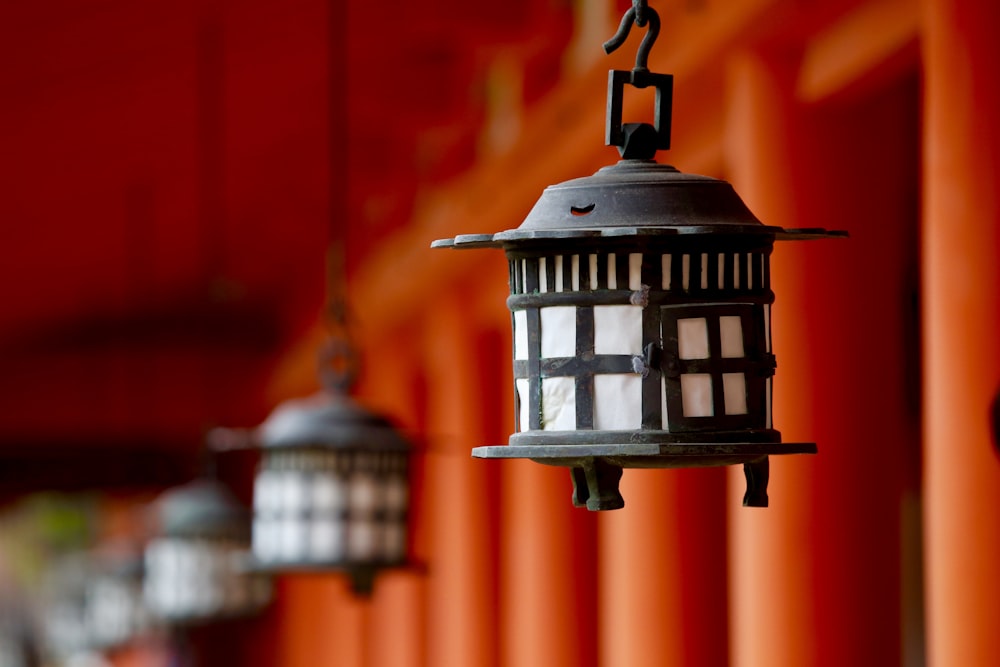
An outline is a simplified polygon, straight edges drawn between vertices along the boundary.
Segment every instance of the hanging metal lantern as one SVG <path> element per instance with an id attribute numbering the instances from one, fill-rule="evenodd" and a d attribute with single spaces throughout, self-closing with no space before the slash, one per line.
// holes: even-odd
<path id="1" fill-rule="evenodd" d="M 787 229 L 761 224 L 726 181 L 684 173 L 653 161 L 657 151 L 670 146 L 672 76 L 648 72 L 645 61 L 660 28 L 657 12 L 636 0 L 605 49 L 610 53 L 624 42 L 633 24 L 649 25 L 633 70 L 609 72 L 606 143 L 618 147 L 622 160 L 589 176 L 547 187 L 520 227 L 495 234 L 470 234 L 433 242 L 432 248 L 503 248 L 509 261 L 517 428 L 506 446 L 476 447 L 472 455 L 484 458 L 526 458 L 571 469 L 574 504 L 598 511 L 624 507 L 618 487 L 623 468 L 666 468 L 743 464 L 748 484 L 743 505 L 767 506 L 768 455 L 817 452 L 814 443 L 783 443 L 771 420 L 772 379 L 777 363 L 771 346 L 770 309 L 774 301 L 768 260 L 775 240 L 810 239 L 846 235 L 819 229 Z M 655 89 L 655 124 L 622 123 L 624 85 Z"/>
<path id="2" fill-rule="evenodd" d="M 348 394 L 357 374 L 357 357 L 348 335 L 343 301 L 332 297 L 328 306 L 330 337 L 320 356 L 320 374 L 324 390 L 309 398 L 290 400 L 280 404 L 250 436 L 235 429 L 215 429 L 212 436 L 216 450 L 236 449 L 250 445 L 261 448 L 261 457 L 254 485 L 253 551 L 254 568 L 272 572 L 342 572 L 348 575 L 357 594 L 370 594 L 375 576 L 382 569 L 407 565 L 407 531 L 409 504 L 409 463 L 412 446 L 388 420 L 357 403 Z M 330 293 L 336 290 L 335 281 L 331 280 Z"/>
<path id="3" fill-rule="evenodd" d="M 158 534 L 148 542 L 145 551 L 144 597 L 148 608 L 159 619 L 174 625 L 198 624 L 251 615 L 259 611 L 271 600 L 270 581 L 261 574 L 249 572 L 247 567 L 250 542 L 250 514 L 221 482 L 205 478 L 165 492 L 154 504 L 157 516 Z"/>

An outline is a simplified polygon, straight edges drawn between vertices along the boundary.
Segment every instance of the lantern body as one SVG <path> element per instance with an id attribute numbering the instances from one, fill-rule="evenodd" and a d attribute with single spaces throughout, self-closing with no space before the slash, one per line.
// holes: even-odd
<path id="1" fill-rule="evenodd" d="M 196 624 L 249 615 L 258 611 L 270 601 L 271 587 L 268 578 L 247 570 L 247 558 L 249 547 L 249 517 L 246 511 L 221 484 L 206 479 L 168 492 L 159 501 L 161 532 L 148 542 L 145 551 L 144 597 L 148 608 L 158 618 L 171 624 Z"/>
<path id="2" fill-rule="evenodd" d="M 409 498 L 408 470 L 411 447 L 387 420 L 370 412 L 342 393 L 325 392 L 309 398 L 288 401 L 277 407 L 257 432 L 263 451 L 254 486 L 253 553 L 256 566 L 273 571 L 300 570 L 340 570 L 348 573 L 357 592 L 369 591 L 376 570 L 403 565 L 407 559 L 407 529 Z"/>
<path id="3" fill-rule="evenodd" d="M 772 241 L 767 238 L 715 238 L 641 239 L 603 244 L 602 248 L 583 243 L 576 254 L 559 254 L 542 250 L 509 249 L 511 296 L 508 301 L 513 322 L 515 388 L 518 408 L 517 433 L 510 437 L 510 445 L 554 444 L 620 444 L 650 442 L 778 442 L 781 436 L 772 429 L 770 410 L 771 380 L 774 364 L 771 352 L 769 319 L 772 296 L 767 265 Z"/>
<path id="4" fill-rule="evenodd" d="M 328 450 L 320 448 L 284 448 L 265 452 L 255 481 L 254 505 L 253 554 L 260 563 L 321 566 L 327 564 L 362 562 L 398 564 L 406 559 L 406 528 L 408 497 L 407 456 L 403 453 Z"/>
<path id="5" fill-rule="evenodd" d="M 772 379 L 776 365 L 770 338 L 770 310 L 775 298 L 770 285 L 769 259 L 775 240 L 818 238 L 839 234 L 816 229 L 790 230 L 762 225 L 726 181 L 684 173 L 648 159 L 626 159 L 589 176 L 548 187 L 520 227 L 495 234 L 471 234 L 434 242 L 433 247 L 502 248 L 508 258 L 511 294 L 507 301 L 512 314 L 516 429 L 507 446 L 476 447 L 472 454 L 486 458 L 525 458 L 571 468 L 575 503 L 596 510 L 620 508 L 625 504 L 617 489 L 623 467 L 681 467 L 744 464 L 748 483 L 745 505 L 767 506 L 768 455 L 816 452 L 813 443 L 783 443 L 771 420 Z"/>

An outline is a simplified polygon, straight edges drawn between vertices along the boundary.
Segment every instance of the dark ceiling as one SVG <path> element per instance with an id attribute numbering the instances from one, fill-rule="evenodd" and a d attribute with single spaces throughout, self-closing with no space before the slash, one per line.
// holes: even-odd
<path id="1" fill-rule="evenodd" d="M 280 1 L 276 0 L 206 1 L 42 0 L 0 3 L 0 231 L 5 255 L 0 263 L 0 468 L 7 460 L 7 480 L 30 468 L 16 461 L 90 461 L 82 452 L 196 452 L 205 428 L 215 424 L 248 425 L 263 419 L 269 408 L 268 375 L 281 354 L 315 322 L 323 299 L 323 252 L 331 236 L 346 241 L 349 271 L 357 268 L 375 245 L 408 220 L 420 193 L 460 173 L 475 160 L 491 93 L 490 67 L 499 54 L 515 51 L 527 64 L 522 96 L 528 105 L 554 83 L 572 26 L 570 0 L 508 0 L 502 3 Z M 144 458 L 124 476 L 161 464 Z"/>

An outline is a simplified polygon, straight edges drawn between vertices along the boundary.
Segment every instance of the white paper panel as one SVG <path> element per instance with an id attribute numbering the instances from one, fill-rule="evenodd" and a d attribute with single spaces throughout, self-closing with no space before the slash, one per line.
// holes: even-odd
<path id="1" fill-rule="evenodd" d="M 723 383 L 725 410 L 725 414 L 730 415 L 747 415 L 746 385 L 744 373 L 723 373 Z"/>
<path id="2" fill-rule="evenodd" d="M 718 289 L 724 289 L 725 285 L 724 281 L 725 259 L 726 255 L 723 253 L 718 253 L 717 270 L 717 285 Z"/>
<path id="3" fill-rule="evenodd" d="M 408 506 L 408 482 L 406 478 L 401 476 L 390 478 L 383 483 L 384 495 L 384 506 L 387 511 L 392 512 L 404 512 Z"/>
<path id="4" fill-rule="evenodd" d="M 709 359 L 709 348 L 706 318 L 683 318 L 677 320 L 678 332 L 678 353 L 681 360 Z"/>
<path id="5" fill-rule="evenodd" d="M 564 256 L 555 256 L 553 264 L 554 264 L 553 269 L 555 272 L 555 281 L 554 283 L 556 292 L 564 292 L 563 275 L 563 270 Z"/>
<path id="6" fill-rule="evenodd" d="M 280 473 L 280 503 L 281 511 L 289 514 L 300 513 L 304 511 L 308 502 L 308 478 L 305 473 L 297 471 L 285 471 Z"/>
<path id="7" fill-rule="evenodd" d="M 576 430 L 576 422 L 575 378 L 571 377 L 556 377 L 541 379 L 542 393 L 542 424 L 544 430 Z"/>
<path id="8" fill-rule="evenodd" d="M 579 291 L 581 282 L 580 279 L 580 255 L 572 255 L 571 260 L 571 285 L 573 291 Z"/>
<path id="9" fill-rule="evenodd" d="M 528 431 L 530 423 L 529 418 L 529 380 L 525 378 L 515 380 L 515 386 L 519 403 L 519 432 Z"/>
<path id="10" fill-rule="evenodd" d="M 515 310 L 513 314 L 514 320 L 514 358 L 517 360 L 528 360 L 528 331 L 526 311 L 522 310 Z"/>
<path id="11" fill-rule="evenodd" d="M 527 282 L 527 259 L 522 259 L 520 263 L 522 275 L 522 285 L 524 293 L 528 293 Z"/>
<path id="12" fill-rule="evenodd" d="M 641 376 L 634 374 L 606 374 L 594 376 L 594 428 L 598 430 L 633 430 L 641 428 Z"/>
<path id="13" fill-rule="evenodd" d="M 313 476 L 311 493 L 312 497 L 311 504 L 314 512 L 335 512 L 346 505 L 346 486 L 343 481 L 331 473 L 318 473 Z"/>
<path id="14" fill-rule="evenodd" d="M 607 281 L 608 289 L 618 289 L 617 281 L 616 260 L 615 253 L 609 253 L 607 260 Z"/>
<path id="15" fill-rule="evenodd" d="M 702 253 L 701 256 L 700 279 L 700 285 L 702 289 L 707 289 L 709 280 L 708 271 L 708 253 Z"/>
<path id="16" fill-rule="evenodd" d="M 671 285 L 671 278 L 672 256 L 668 254 L 664 254 L 661 259 L 662 281 L 662 290 L 669 290 Z"/>
<path id="17" fill-rule="evenodd" d="M 742 358 L 745 354 L 744 350 L 741 320 L 740 316 L 720 316 L 720 323 L 721 345 L 721 356 L 724 358 Z"/>
<path id="18" fill-rule="evenodd" d="M 543 293 L 547 292 L 547 281 L 548 265 L 547 258 L 543 257 L 538 259 L 539 265 L 539 293 Z"/>
<path id="19" fill-rule="evenodd" d="M 280 501 L 281 473 L 263 469 L 255 478 L 253 490 L 253 503 L 255 511 L 260 513 L 280 512 Z"/>
<path id="20" fill-rule="evenodd" d="M 684 254 L 682 257 L 682 287 L 684 291 L 689 290 L 690 280 L 690 255 Z"/>
<path id="21" fill-rule="evenodd" d="M 736 253 L 733 258 L 734 262 L 734 287 L 740 290 L 741 285 L 740 254 Z"/>
<path id="22" fill-rule="evenodd" d="M 661 379 L 660 395 L 661 401 L 661 428 L 664 430 L 669 430 L 669 417 L 666 396 L 666 379 L 665 377 Z"/>
<path id="23" fill-rule="evenodd" d="M 680 375 L 682 398 L 682 409 L 684 417 L 699 417 L 714 416 L 714 408 L 712 398 L 712 379 L 710 374 L 684 374 Z"/>
<path id="24" fill-rule="evenodd" d="M 344 555 L 345 539 L 344 521 L 338 518 L 335 520 L 328 517 L 319 517 L 313 519 L 311 523 L 309 551 L 309 558 L 314 561 L 330 561 L 342 559 Z"/>
<path id="25" fill-rule="evenodd" d="M 641 253 L 631 253 L 629 256 L 629 290 L 637 291 L 642 288 L 641 275 L 641 271 L 643 256 Z"/>
<path id="26" fill-rule="evenodd" d="M 262 561 L 267 562 L 277 558 L 278 552 L 277 550 L 278 538 L 275 532 L 276 521 L 267 518 L 257 517 L 254 521 L 252 529 L 252 550 L 255 557 Z"/>
<path id="27" fill-rule="evenodd" d="M 307 554 L 307 525 L 304 519 L 289 517 L 283 517 L 278 523 L 278 558 L 287 561 L 300 561 L 305 559 Z"/>
<path id="28" fill-rule="evenodd" d="M 376 524 L 374 520 L 366 519 L 352 520 L 348 529 L 347 551 L 349 559 L 358 560 L 364 560 L 371 559 L 376 553 L 378 548 Z"/>
<path id="29" fill-rule="evenodd" d="M 574 357 L 576 350 L 576 308 L 572 306 L 559 306 L 557 307 L 544 307 L 540 309 L 541 341 L 541 358 L 557 358 Z"/>
<path id="30" fill-rule="evenodd" d="M 596 254 L 589 254 L 589 289 L 596 290 L 598 283 L 598 258 Z"/>
<path id="31" fill-rule="evenodd" d="M 380 500 L 378 490 L 378 485 L 373 475 L 365 473 L 353 473 L 349 483 L 349 501 L 352 512 L 364 514 L 376 512 Z"/>
<path id="32" fill-rule="evenodd" d="M 641 354 L 642 348 L 642 310 L 641 306 L 621 305 L 606 305 L 593 307 L 595 331 L 595 354 Z"/>

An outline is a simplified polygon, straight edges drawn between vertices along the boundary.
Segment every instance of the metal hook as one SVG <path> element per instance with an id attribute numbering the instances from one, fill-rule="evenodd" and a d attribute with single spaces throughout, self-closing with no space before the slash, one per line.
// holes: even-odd
<path id="1" fill-rule="evenodd" d="M 602 45 L 607 55 L 618 49 L 625 41 L 630 33 L 633 22 L 641 27 L 648 22 L 648 30 L 637 51 L 635 66 L 632 71 L 646 71 L 649 53 L 658 36 L 660 29 L 660 21 L 658 13 L 652 8 L 647 6 L 639 0 L 633 0 L 633 7 L 626 11 L 615 35 Z"/>

